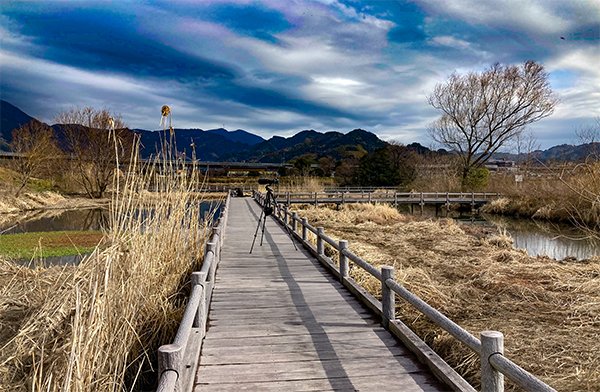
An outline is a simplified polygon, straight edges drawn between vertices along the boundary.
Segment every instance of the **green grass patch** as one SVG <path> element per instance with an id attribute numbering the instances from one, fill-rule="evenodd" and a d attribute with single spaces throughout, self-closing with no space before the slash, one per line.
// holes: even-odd
<path id="1" fill-rule="evenodd" d="M 52 231 L 50 232 L 35 232 L 0 235 L 0 255 L 14 259 L 30 259 L 35 257 L 68 256 L 87 253 L 91 252 L 97 245 L 103 237 L 102 231 Z"/>

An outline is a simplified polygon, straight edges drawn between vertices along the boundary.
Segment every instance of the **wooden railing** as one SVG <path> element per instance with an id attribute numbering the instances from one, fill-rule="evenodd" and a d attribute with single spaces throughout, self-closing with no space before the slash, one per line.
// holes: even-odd
<path id="1" fill-rule="evenodd" d="M 479 204 L 501 196 L 497 193 L 480 192 L 398 192 L 392 189 L 374 189 L 370 190 L 360 189 L 350 191 L 344 190 L 331 189 L 323 192 L 279 192 L 275 193 L 276 200 L 287 204 L 298 203 L 316 204 L 321 203 L 336 203 L 373 202 L 387 202 L 395 205 L 402 204 L 414 204 L 421 205 L 434 203 L 447 205 L 457 203 Z"/>
<path id="2" fill-rule="evenodd" d="M 274 218 L 282 224 L 288 227 L 293 236 L 297 239 L 328 269 L 340 280 L 342 284 L 369 308 L 382 317 L 382 325 L 404 342 L 407 347 L 443 381 L 457 391 L 476 391 L 473 387 L 468 383 L 401 321 L 395 318 L 395 310 L 396 294 L 410 304 L 434 323 L 479 355 L 481 366 L 481 391 L 486 392 L 500 392 L 504 390 L 504 376 L 526 391 L 545 392 L 555 390 L 507 358 L 503 354 L 503 334 L 496 331 L 484 331 L 480 333 L 480 340 L 398 283 L 394 278 L 394 267 L 383 266 L 379 269 L 355 254 L 348 247 L 348 242 L 344 240 L 337 241 L 326 235 L 323 228 L 310 225 L 306 218 L 302 218 L 295 212 L 291 212 L 288 205 L 279 202 L 275 209 Z M 366 271 L 381 282 L 382 300 L 378 300 L 349 276 L 349 261 Z M 337 251 L 338 265 L 329 257 L 325 255 L 325 242 Z M 254 198 L 262 207 L 265 199 L 265 194 L 254 192 Z M 309 241 L 308 231 L 316 235 L 316 247 Z"/>
<path id="3" fill-rule="evenodd" d="M 161 346 L 158 350 L 158 369 L 159 379 L 157 392 L 188 391 L 192 389 L 194 377 L 201 348 L 206 332 L 206 324 L 214 286 L 216 270 L 220 259 L 221 248 L 224 240 L 224 232 L 228 213 L 230 196 L 228 196 L 222 209 L 220 215 L 214 226 L 204 254 L 203 262 L 200 271 L 191 273 L 191 293 L 173 343 Z"/>

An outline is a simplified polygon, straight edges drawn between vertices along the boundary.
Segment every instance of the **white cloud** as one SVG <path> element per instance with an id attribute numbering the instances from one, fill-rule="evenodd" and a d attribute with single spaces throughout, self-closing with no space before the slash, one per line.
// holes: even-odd
<path id="1" fill-rule="evenodd" d="M 578 25 L 596 23 L 600 17 L 600 2 L 593 0 L 566 1 L 562 0 L 454 0 L 439 1 L 434 0 L 416 0 L 421 4 L 432 14 L 444 14 L 471 23 L 496 27 L 509 28 L 531 33 L 563 35 L 565 31 L 573 28 Z"/>
<path id="2" fill-rule="evenodd" d="M 550 60 L 547 65 L 549 72 L 567 70 L 575 75 L 573 79 L 573 83 L 563 88 L 556 89 L 561 101 L 553 117 L 559 119 L 569 118 L 576 119 L 600 116 L 600 77 L 600 69 L 597 64 L 600 64 L 600 49 L 591 47 L 570 50 Z"/>
<path id="3" fill-rule="evenodd" d="M 444 35 L 446 36 L 437 36 L 432 38 L 431 41 L 434 45 L 444 46 L 453 48 L 464 49 L 470 49 L 471 47 L 470 43 L 461 39 L 455 37 Z"/>

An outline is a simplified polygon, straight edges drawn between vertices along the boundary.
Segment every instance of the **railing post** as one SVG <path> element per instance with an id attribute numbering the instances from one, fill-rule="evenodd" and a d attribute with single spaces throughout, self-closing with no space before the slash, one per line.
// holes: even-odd
<path id="1" fill-rule="evenodd" d="M 324 228 L 322 227 L 318 227 L 317 230 L 317 254 L 320 255 L 324 255 L 324 242 L 322 237 L 324 233 Z"/>
<path id="2" fill-rule="evenodd" d="M 206 253 L 212 252 L 214 256 L 212 264 L 209 269 L 208 271 L 208 275 L 206 279 L 211 285 L 211 289 L 214 282 L 214 278 L 216 273 L 216 269 L 218 261 L 219 251 L 218 252 L 219 245 L 215 242 L 211 242 L 206 244 Z"/>
<path id="3" fill-rule="evenodd" d="M 284 213 L 284 222 L 283 220 L 284 226 L 287 226 L 288 224 L 288 205 L 284 205 L 284 209 L 283 207 Z"/>
<path id="4" fill-rule="evenodd" d="M 318 199 L 317 192 L 315 192 L 314 195 L 314 205 L 317 206 L 318 204 Z"/>
<path id="5" fill-rule="evenodd" d="M 287 205 L 290 205 L 290 193 L 288 190 L 286 193 Z"/>
<path id="6" fill-rule="evenodd" d="M 371 200 L 372 194 L 370 191 L 368 194 L 368 202 L 371 203 Z"/>
<path id="7" fill-rule="evenodd" d="M 177 374 L 176 390 L 178 390 L 181 384 L 180 380 L 181 372 L 181 368 L 183 361 L 183 353 L 181 347 L 175 344 L 168 344 L 159 347 L 158 352 L 158 378 L 167 370 L 174 370 Z"/>
<path id="8" fill-rule="evenodd" d="M 342 252 L 348 248 L 348 241 L 344 240 L 339 240 L 339 263 L 340 281 L 343 283 L 345 279 L 347 279 L 349 275 L 349 267 L 348 260 L 347 256 Z"/>
<path id="9" fill-rule="evenodd" d="M 394 279 L 394 268 L 390 266 L 382 266 L 381 269 L 382 278 L 381 282 L 382 294 L 382 323 L 386 329 L 389 327 L 389 322 L 395 319 L 395 292 L 393 291 L 387 286 L 386 281 L 389 279 Z"/>
<path id="10" fill-rule="evenodd" d="M 302 225 L 302 240 L 305 241 L 307 240 L 307 225 L 308 223 L 307 218 L 303 217 L 301 221 Z"/>
<path id="11" fill-rule="evenodd" d="M 493 368 L 489 361 L 490 357 L 495 354 L 499 354 L 503 355 L 504 350 L 503 337 L 502 333 L 495 331 L 484 331 L 480 333 L 481 343 L 481 352 L 480 356 L 481 368 L 481 388 L 482 392 L 504 392 L 504 375 Z"/>
<path id="12" fill-rule="evenodd" d="M 298 216 L 297 212 L 293 212 L 292 215 L 292 223 L 291 221 L 292 231 L 294 233 L 296 233 L 297 227 L 297 222 Z"/>

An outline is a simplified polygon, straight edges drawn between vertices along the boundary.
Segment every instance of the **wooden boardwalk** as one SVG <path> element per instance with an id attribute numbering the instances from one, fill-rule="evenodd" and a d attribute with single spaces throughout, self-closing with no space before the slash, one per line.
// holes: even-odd
<path id="1" fill-rule="evenodd" d="M 299 250 L 295 251 L 288 234 L 268 217 L 263 247 L 259 246 L 260 232 L 252 255 L 249 251 L 260 212 L 258 205 L 251 198 L 232 198 L 231 202 L 224 242 L 209 314 L 209 324 L 194 383 L 194 391 L 323 391 L 327 390 L 354 391 L 396 390 L 401 391 L 440 391 L 451 390 L 443 385 L 379 324 L 379 320 L 359 304 L 338 281 L 333 279 L 317 261 L 299 246 Z"/>

